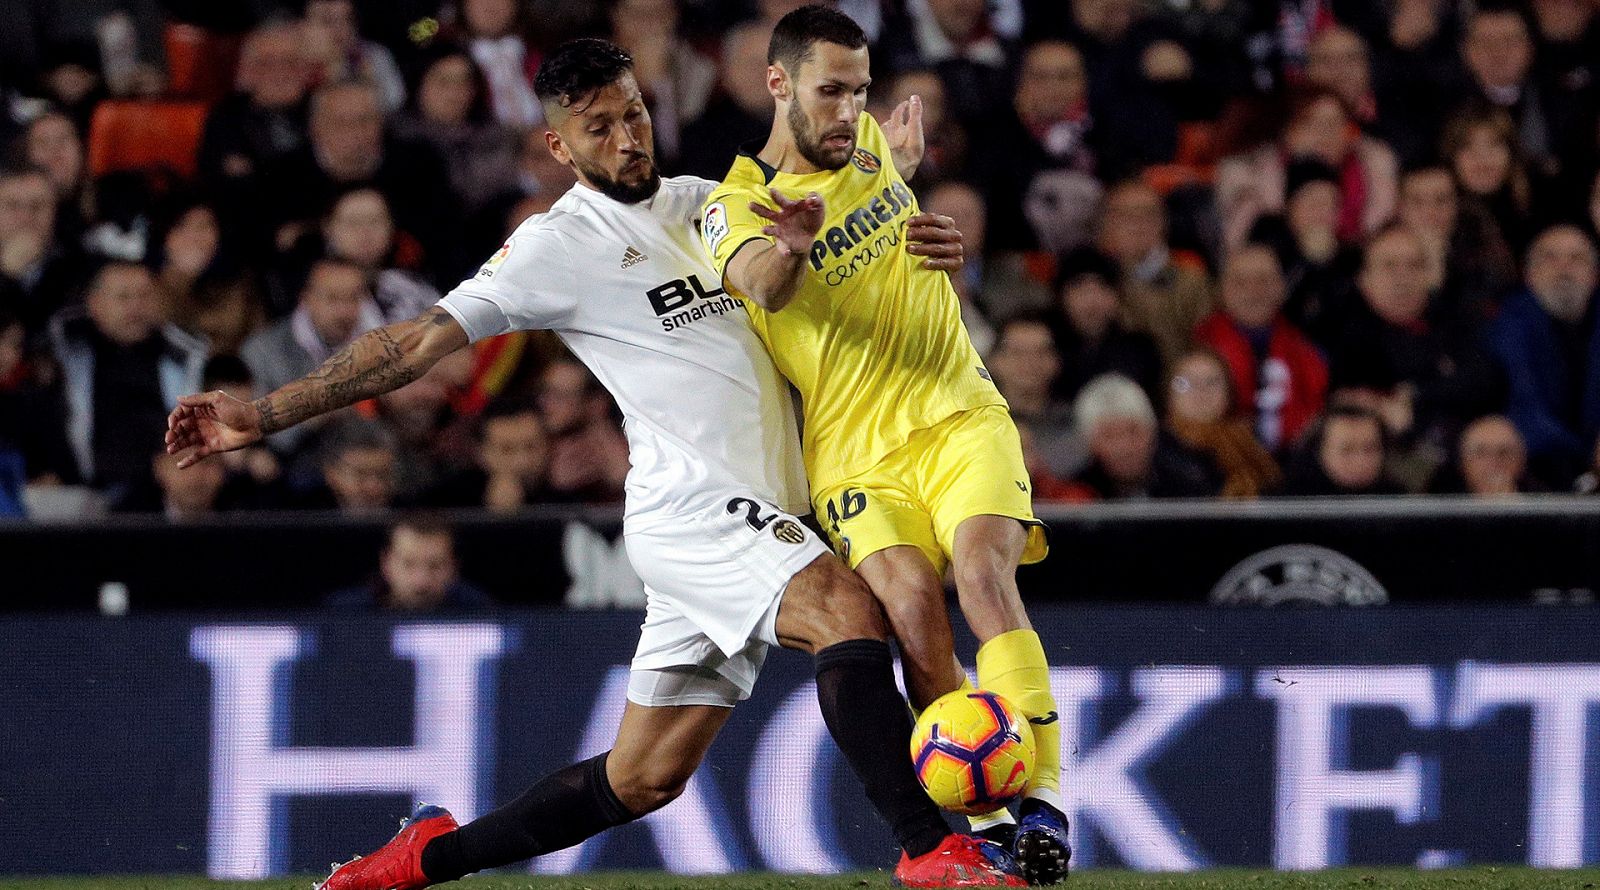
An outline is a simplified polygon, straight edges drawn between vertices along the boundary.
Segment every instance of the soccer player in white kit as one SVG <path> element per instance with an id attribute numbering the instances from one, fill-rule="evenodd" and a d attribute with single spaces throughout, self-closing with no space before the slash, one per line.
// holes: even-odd
<path id="1" fill-rule="evenodd" d="M 612 751 L 547 775 L 515 800 L 461 827 L 441 807 L 420 806 L 388 845 L 334 870 L 323 890 L 410 890 L 557 850 L 664 806 L 680 793 L 736 702 L 748 696 L 769 647 L 777 644 L 815 654 L 818 702 L 831 733 L 904 850 L 894 876 L 906 886 L 1025 886 L 1001 847 L 951 832 L 916 780 L 908 754 L 911 720 L 894 683 L 886 622 L 870 592 L 799 519 L 809 499 L 789 390 L 735 300 L 723 293 L 699 243 L 700 207 L 715 184 L 688 176 L 662 180 L 654 168 L 650 120 L 624 51 L 604 41 L 587 39 L 565 44 L 544 61 L 535 84 L 552 129 L 545 135 L 551 153 L 578 173 L 579 181 L 549 212 L 524 222 L 477 273 L 416 319 L 366 333 L 313 373 L 249 404 L 215 392 L 184 397 L 169 419 L 167 446 L 184 467 L 318 415 L 403 386 L 467 343 L 516 329 L 553 329 L 613 394 L 624 414 L 631 459 L 624 524 L 627 551 L 649 594 L 646 616 L 632 666 L 627 703 Z M 945 221 L 925 217 L 908 232 L 933 263 L 959 265 L 959 237 Z M 905 113 L 905 135 L 920 160 L 920 123 Z"/>

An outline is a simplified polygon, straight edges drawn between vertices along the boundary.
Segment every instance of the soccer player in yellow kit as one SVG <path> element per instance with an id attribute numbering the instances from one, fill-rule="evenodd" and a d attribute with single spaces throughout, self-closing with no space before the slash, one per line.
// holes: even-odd
<path id="1" fill-rule="evenodd" d="M 1018 564 L 1040 561 L 1047 551 L 1046 533 L 1031 511 L 1031 489 L 1015 424 L 960 321 L 959 302 L 946 273 L 926 269 L 907 249 L 907 223 L 918 205 L 893 161 L 898 141 L 921 138 L 919 112 L 897 110 L 889 135 L 863 108 L 870 77 L 865 35 L 847 16 L 825 7 L 807 6 L 788 14 L 774 27 L 766 82 L 777 104 L 773 128 L 764 148 L 743 151 L 702 211 L 701 236 L 727 289 L 745 301 L 755 330 L 804 401 L 803 447 L 814 507 L 838 550 L 881 600 L 901 646 L 908 691 L 916 709 L 965 685 L 945 607 L 943 577 L 952 568 L 961 609 L 979 642 L 978 683 L 1015 703 L 1033 723 L 1039 759 L 1016 826 L 1006 810 L 974 819 L 974 827 L 992 837 L 1011 837 L 1024 874 L 1032 883 L 1055 883 L 1064 877 L 1069 852 L 1061 798 L 1059 729 L 1045 654 L 1021 601 L 1014 575 Z"/>

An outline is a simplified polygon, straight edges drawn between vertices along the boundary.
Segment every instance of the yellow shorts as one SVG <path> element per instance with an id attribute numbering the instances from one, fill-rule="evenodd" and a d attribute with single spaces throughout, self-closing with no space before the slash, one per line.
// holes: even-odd
<path id="1" fill-rule="evenodd" d="M 913 432 L 903 446 L 887 455 L 871 469 L 813 494 L 816 516 L 841 556 L 852 569 L 871 554 L 896 545 L 917 546 L 941 576 L 949 566 L 957 527 L 968 518 L 982 514 L 1015 518 L 1027 526 L 1028 538 L 1021 563 L 1026 564 L 1042 561 L 1049 549 L 1045 527 L 1034 516 L 1031 505 L 1032 490 L 1023 459 L 1019 434 L 1005 406 L 991 405 L 960 412 L 934 426 Z"/>

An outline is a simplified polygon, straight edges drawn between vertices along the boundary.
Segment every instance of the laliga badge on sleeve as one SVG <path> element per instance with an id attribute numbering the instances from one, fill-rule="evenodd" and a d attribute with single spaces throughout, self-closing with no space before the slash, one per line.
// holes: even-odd
<path id="1" fill-rule="evenodd" d="M 476 276 L 482 279 L 488 279 L 494 276 L 496 268 L 502 264 L 511 251 L 511 242 L 507 241 L 483 264 Z"/>
<path id="2" fill-rule="evenodd" d="M 725 205 L 720 201 L 707 206 L 702 220 L 701 233 L 709 249 L 714 252 L 729 232 L 729 224 Z"/>

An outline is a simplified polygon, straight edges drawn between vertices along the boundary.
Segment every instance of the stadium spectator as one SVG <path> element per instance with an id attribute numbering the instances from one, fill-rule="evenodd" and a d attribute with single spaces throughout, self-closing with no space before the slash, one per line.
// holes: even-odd
<path id="1" fill-rule="evenodd" d="M 1082 467 L 1084 460 L 1083 444 L 1074 431 L 1070 401 L 1056 399 L 1053 389 L 1061 370 L 1061 360 L 1049 317 L 1041 312 L 1016 314 L 1000 324 L 995 345 L 984 361 L 996 385 L 1005 398 L 1014 418 L 1030 426 L 1031 444 L 1046 464 L 1057 475 L 1069 475 Z"/>
<path id="2" fill-rule="evenodd" d="M 1122 180 L 1108 188 L 1101 208 L 1097 247 L 1120 265 L 1125 323 L 1130 330 L 1146 333 L 1156 341 L 1166 362 L 1172 362 L 1193 343 L 1194 329 L 1214 309 L 1210 281 L 1200 264 L 1181 264 L 1168 243 L 1168 211 L 1163 196 L 1142 179 Z"/>
<path id="3" fill-rule="evenodd" d="M 157 223 L 157 230 L 151 239 L 150 259 L 170 315 L 177 321 L 192 297 L 197 284 L 203 276 L 216 269 L 221 251 L 221 225 L 215 207 L 202 199 L 177 200 Z"/>
<path id="4" fill-rule="evenodd" d="M 549 488 L 558 499 L 592 502 L 620 501 L 629 465 L 627 444 L 614 418 L 610 398 L 581 364 L 569 357 L 550 362 L 539 377 L 537 405 L 551 441 Z"/>
<path id="5" fill-rule="evenodd" d="M 1167 428 L 1178 441 L 1195 452 L 1209 457 L 1222 474 L 1221 496 L 1228 498 L 1255 498 L 1277 486 L 1283 477 L 1277 464 L 1256 439 L 1249 421 L 1234 409 L 1226 362 L 1218 354 L 1208 348 L 1196 348 L 1182 355 L 1173 363 L 1167 389 Z"/>
<path id="6" fill-rule="evenodd" d="M 1563 224 L 1549 227 L 1533 241 L 1526 258 L 1525 289 L 1510 297 L 1487 332 L 1490 350 L 1510 382 L 1508 414 L 1526 442 L 1534 474 L 1553 489 L 1565 489 L 1587 462 L 1591 444 L 1600 433 L 1600 325 L 1596 324 L 1593 296 L 1600 276 L 1594 242 L 1577 226 Z"/>
<path id="7" fill-rule="evenodd" d="M 277 162 L 259 178 L 264 217 L 271 227 L 274 244 L 283 249 L 307 232 L 340 192 L 365 185 L 376 189 L 388 200 L 398 226 L 419 239 L 429 263 L 441 276 L 461 273 L 455 251 L 459 206 L 450 191 L 448 175 L 437 155 L 426 145 L 385 136 L 383 111 L 376 88 L 360 81 L 342 81 L 320 87 L 310 100 L 309 145 Z"/>
<path id="8" fill-rule="evenodd" d="M 358 336 L 384 324 L 382 311 L 372 297 L 366 274 L 360 266 L 349 260 L 327 257 L 314 262 L 308 273 L 295 311 L 248 340 L 240 351 L 262 392 L 270 392 L 314 370 L 337 350 Z"/>
<path id="9" fill-rule="evenodd" d="M 183 523 L 204 521 L 219 512 L 219 497 L 227 480 L 227 471 L 221 461 L 211 459 L 181 470 L 177 466 L 179 456 L 166 454 L 164 448 L 151 458 L 152 471 L 159 494 L 158 498 L 151 506 L 163 514 L 170 522 Z"/>
<path id="10" fill-rule="evenodd" d="M 1490 415 L 1475 420 L 1461 433 L 1456 451 L 1456 464 L 1442 470 L 1429 488 L 1430 492 L 1444 494 L 1466 494 L 1476 497 L 1500 497 L 1538 490 L 1527 474 L 1527 458 L 1525 445 L 1514 424 L 1503 415 Z"/>
<path id="11" fill-rule="evenodd" d="M 1163 365 L 1155 342 L 1144 334 L 1125 330 L 1120 320 L 1124 305 L 1118 289 L 1119 274 L 1115 263 L 1092 248 L 1083 248 L 1061 257 L 1054 283 L 1057 299 L 1054 323 L 1060 371 L 1053 386 L 1055 397 L 1069 403 L 1089 381 L 1109 373 L 1117 373 L 1137 383 L 1153 401 L 1158 398 Z"/>
<path id="12" fill-rule="evenodd" d="M 1466 100 L 1506 111 L 1514 125 L 1515 141 L 1518 151 L 1542 177 L 1553 178 L 1562 173 L 1563 161 L 1559 147 L 1574 145 L 1573 135 L 1582 121 L 1576 109 L 1565 109 L 1546 94 L 1533 74 L 1535 48 L 1524 11 L 1508 5 L 1482 4 L 1467 17 L 1461 51 L 1467 79 Z M 1592 128 L 1587 137 L 1592 147 Z"/>
<path id="13" fill-rule="evenodd" d="M 1296 160 L 1287 165 L 1285 212 L 1259 217 L 1250 234 L 1250 240 L 1270 245 L 1279 258 L 1288 292 L 1285 313 L 1289 320 L 1319 342 L 1326 343 L 1330 328 L 1337 326 L 1349 300 L 1360 253 L 1341 242 L 1338 233 L 1341 199 L 1338 171 L 1318 160 Z"/>
<path id="14" fill-rule="evenodd" d="M 1287 496 L 1317 496 L 1398 494 L 1402 490 L 1385 476 L 1387 446 L 1382 419 L 1367 409 L 1340 404 L 1331 407 L 1312 430 L 1305 445 L 1294 457 L 1288 469 L 1281 493 Z"/>
<path id="15" fill-rule="evenodd" d="M 914 68 L 896 74 L 888 85 L 888 90 L 870 92 L 868 109 L 878 120 L 884 120 L 903 102 L 916 95 L 922 103 L 925 138 L 925 151 L 915 176 L 909 180 L 914 192 L 921 194 L 934 184 L 954 178 L 969 176 L 970 141 L 967 127 L 952 115 L 944 82 L 935 70 L 928 68 Z"/>
<path id="16" fill-rule="evenodd" d="M 1329 91 L 1339 99 L 1355 121 L 1369 127 L 1379 120 L 1378 104 L 1380 99 L 1373 89 L 1371 65 L 1366 41 L 1351 28 L 1336 23 L 1320 28 L 1312 37 L 1307 48 L 1305 82 Z"/>
<path id="17" fill-rule="evenodd" d="M 1178 120 L 1216 115 L 1221 99 L 1214 88 L 1222 85 L 1197 76 L 1196 61 L 1177 33 L 1158 17 L 1149 14 L 1152 4 L 1129 3 L 1124 0 L 1071 0 L 1061 36 L 1082 51 L 1091 86 L 1090 103 L 1098 120 L 1105 149 L 1101 160 L 1112 167 L 1112 175 L 1128 175 L 1144 165 L 1171 161 L 1176 147 Z"/>
<path id="18" fill-rule="evenodd" d="M 496 120 L 507 126 L 517 128 L 533 128 L 543 123 L 543 112 L 531 86 L 539 58 L 523 38 L 523 5 L 515 0 L 461 0 L 459 9 L 468 51 L 484 74 L 488 89 L 489 104 Z"/>
<path id="19" fill-rule="evenodd" d="M 85 228 L 87 193 L 87 167 L 86 148 L 77 126 L 69 116 L 59 111 L 47 111 L 29 123 L 23 135 L 23 153 L 27 164 L 44 172 L 53 187 L 57 201 L 55 226 L 59 238 L 68 242 L 81 237 Z"/>
<path id="20" fill-rule="evenodd" d="M 1503 296 L 1515 288 L 1517 277 L 1516 260 L 1494 221 L 1475 208 L 1462 206 L 1454 178 L 1448 168 L 1436 165 L 1417 168 L 1402 175 L 1398 221 L 1421 237 L 1428 256 L 1430 286 L 1438 295 L 1432 316 L 1476 325 L 1492 316 Z"/>
<path id="21" fill-rule="evenodd" d="M 1252 418 L 1256 436 L 1269 451 L 1280 452 L 1290 447 L 1322 409 L 1329 375 L 1325 360 L 1316 346 L 1281 313 L 1286 294 L 1276 255 L 1265 245 L 1247 244 L 1233 252 L 1224 265 L 1221 280 L 1221 308 L 1198 326 L 1195 339 L 1220 353 L 1229 366 L 1235 405 Z"/>
<path id="22" fill-rule="evenodd" d="M 448 433 L 455 419 L 450 397 L 457 388 L 453 379 L 463 364 L 471 368 L 471 352 L 463 350 L 441 361 L 419 378 L 396 390 L 379 396 L 373 403 L 363 407 L 365 413 L 378 418 L 395 435 L 397 447 L 395 479 L 395 501 L 403 503 L 413 503 L 438 484 L 443 467 L 454 464 L 445 453 L 450 443 Z"/>
<path id="23" fill-rule="evenodd" d="M 493 602 L 487 594 L 459 577 L 454 535 L 449 526 L 436 518 L 419 515 L 403 518 L 390 527 L 379 561 L 377 576 L 364 584 L 332 594 L 325 603 L 329 609 L 340 611 L 448 614 L 481 611 L 492 607 Z"/>
<path id="24" fill-rule="evenodd" d="M 729 28 L 722 40 L 718 76 L 719 91 L 709 100 L 703 112 L 684 126 L 677 166 L 685 173 L 718 180 L 726 174 L 739 147 L 766 134 L 771 124 L 773 101 L 766 85 L 767 51 L 771 28 L 758 22 L 750 22 Z M 934 138 L 930 127 L 928 139 Z"/>
<path id="25" fill-rule="evenodd" d="M 1427 316 L 1430 272 L 1423 240 L 1411 230 L 1397 225 L 1379 232 L 1367 245 L 1359 278 L 1360 299 L 1332 338 L 1329 347 L 1330 387 L 1371 391 L 1392 440 L 1392 451 L 1429 451 L 1428 464 L 1402 476 L 1408 488 L 1421 489 L 1467 421 L 1500 408 L 1504 389 L 1477 330 L 1453 320 L 1430 321 Z"/>
<path id="26" fill-rule="evenodd" d="M 395 503 L 398 446 L 393 434 L 380 422 L 357 416 L 344 416 L 330 426 L 322 437 L 319 456 L 320 484 L 301 496 L 296 505 L 302 509 L 337 510 L 347 516 L 368 516 L 385 511 Z"/>
<path id="27" fill-rule="evenodd" d="M 205 463 L 218 463 L 226 470 L 227 479 L 218 501 L 232 508 L 263 508 L 281 505 L 287 498 L 282 464 L 274 453 L 264 445 L 258 444 L 247 448 L 226 452 L 212 457 Z M 202 391 L 220 390 L 241 401 L 249 402 L 261 395 L 247 365 L 234 355 L 224 354 L 208 359 L 203 370 Z"/>
<path id="28" fill-rule="evenodd" d="M 1074 409 L 1077 424 L 1087 441 L 1092 462 L 1073 479 L 1071 499 L 1088 501 L 1157 498 L 1207 497 L 1217 494 L 1220 484 L 1214 467 L 1206 466 L 1203 460 L 1160 433 L 1154 408 L 1144 390 L 1127 378 L 1112 374 L 1093 380 L 1079 393 Z"/>
<path id="29" fill-rule="evenodd" d="M 405 83 L 392 54 L 382 45 L 362 38 L 358 28 L 357 10 L 354 0 L 305 0 L 303 33 L 308 53 L 319 65 L 319 81 L 330 82 L 351 79 L 368 81 L 379 90 L 385 110 L 392 113 L 402 107 L 406 97 Z"/>
<path id="30" fill-rule="evenodd" d="M 962 270 L 952 275 L 951 282 L 960 302 L 962 320 L 976 349 L 982 354 L 994 346 L 996 332 L 989 319 L 1007 317 L 1018 312 L 1047 305 L 1049 298 L 1046 289 L 1024 271 L 1020 258 L 1013 254 L 997 253 L 986 257 L 986 205 L 980 192 L 964 182 L 948 181 L 935 186 L 921 200 L 924 210 L 951 217 L 963 237 L 965 263 Z"/>
<path id="31" fill-rule="evenodd" d="M 1468 109 L 1446 122 L 1441 141 L 1441 156 L 1450 166 L 1466 209 L 1491 221 L 1514 251 L 1523 251 L 1532 232 L 1533 192 L 1528 172 L 1521 160 L 1513 120 L 1502 108 Z"/>
<path id="32" fill-rule="evenodd" d="M 475 466 L 446 479 L 422 499 L 430 506 L 483 508 L 495 513 L 513 513 L 526 506 L 552 500 L 546 484 L 551 455 L 549 438 L 536 406 L 514 401 L 498 401 L 491 403 L 477 419 L 474 432 L 477 446 Z"/>
<path id="33" fill-rule="evenodd" d="M 873 49 L 873 66 L 895 73 L 922 68 L 933 68 L 947 87 L 950 113 L 963 122 L 975 122 L 987 118 L 996 96 L 1004 95 L 1010 85 L 1009 75 L 1014 55 L 1014 44 L 996 29 L 990 4 L 955 0 L 916 0 L 905 5 L 902 13 L 886 21 L 879 44 Z"/>
<path id="34" fill-rule="evenodd" d="M 181 395 L 198 391 L 207 346 L 162 318 L 160 294 L 152 273 L 142 265 L 114 260 L 103 265 L 88 285 L 83 307 L 64 310 L 50 321 L 50 337 L 54 358 L 60 369 L 66 419 L 66 433 L 79 477 L 104 492 L 112 504 L 152 482 L 149 452 L 143 447 L 129 447 L 129 443 L 159 442 L 166 429 L 166 416 Z"/>
<path id="35" fill-rule="evenodd" d="M 704 112 L 718 81 L 718 67 L 679 35 L 680 0 L 606 0 L 613 41 L 630 53 L 634 60 L 634 76 L 650 109 L 658 160 L 662 165 L 675 167 L 683 145 L 683 128 Z"/>
<path id="36" fill-rule="evenodd" d="M 307 141 L 304 103 L 316 73 L 303 44 L 304 28 L 299 22 L 279 20 L 262 25 L 245 37 L 240 52 L 235 92 L 218 102 L 207 118 L 197 160 L 202 178 L 225 195 L 236 196 L 239 188 L 271 163 L 300 149 Z"/>
<path id="37" fill-rule="evenodd" d="M 72 244 L 63 242 L 57 237 L 56 222 L 57 199 L 48 174 L 33 168 L 0 169 L 0 303 L 11 307 L 32 335 L 40 332 L 51 315 L 65 305 L 69 291 L 73 289 L 82 260 Z"/>
<path id="38" fill-rule="evenodd" d="M 381 192 L 372 188 L 359 188 L 345 192 L 335 200 L 322 222 L 322 240 L 327 254 L 354 263 L 365 273 L 372 288 L 372 294 L 386 323 L 411 319 L 440 299 L 439 291 L 401 265 L 414 260 L 418 249 L 408 234 L 397 231 L 387 201 Z"/>
<path id="39" fill-rule="evenodd" d="M 174 321 L 186 329 L 207 339 L 214 355 L 238 355 L 247 341 L 265 326 L 265 318 L 261 290 L 255 278 L 247 273 L 219 273 L 206 275 L 198 282 L 187 304 L 174 309 Z"/>
<path id="40" fill-rule="evenodd" d="M 1047 41 L 1031 47 L 1025 54 L 1010 105 L 993 111 L 999 123 L 974 128 L 973 169 L 980 175 L 989 198 L 989 241 L 1000 249 L 1031 249 L 1049 241 L 1024 214 L 1024 200 L 1043 171 L 1060 171 L 1074 179 L 1091 177 L 1097 166 L 1083 57 L 1074 46 L 1061 41 Z"/>
<path id="41" fill-rule="evenodd" d="M 1235 248 L 1244 243 L 1259 216 L 1283 211 L 1285 205 L 1287 165 L 1294 160 L 1317 160 L 1339 172 L 1340 214 L 1337 235 L 1345 241 L 1354 241 L 1376 230 L 1392 216 L 1397 202 L 1398 163 L 1392 150 L 1382 142 L 1361 133 L 1337 95 L 1324 89 L 1306 88 L 1291 95 L 1287 116 L 1279 138 L 1245 153 L 1223 159 L 1216 171 L 1216 197 L 1226 245 Z"/>
<path id="42" fill-rule="evenodd" d="M 481 69 L 466 50 L 449 45 L 436 49 L 416 65 L 419 71 L 412 88 L 412 99 L 406 110 L 394 121 L 394 132 L 403 139 L 428 143 L 445 162 L 452 188 L 470 213 L 478 211 L 495 200 L 517 191 L 517 161 L 522 139 L 516 130 L 498 122 L 490 111 L 487 84 Z"/>

